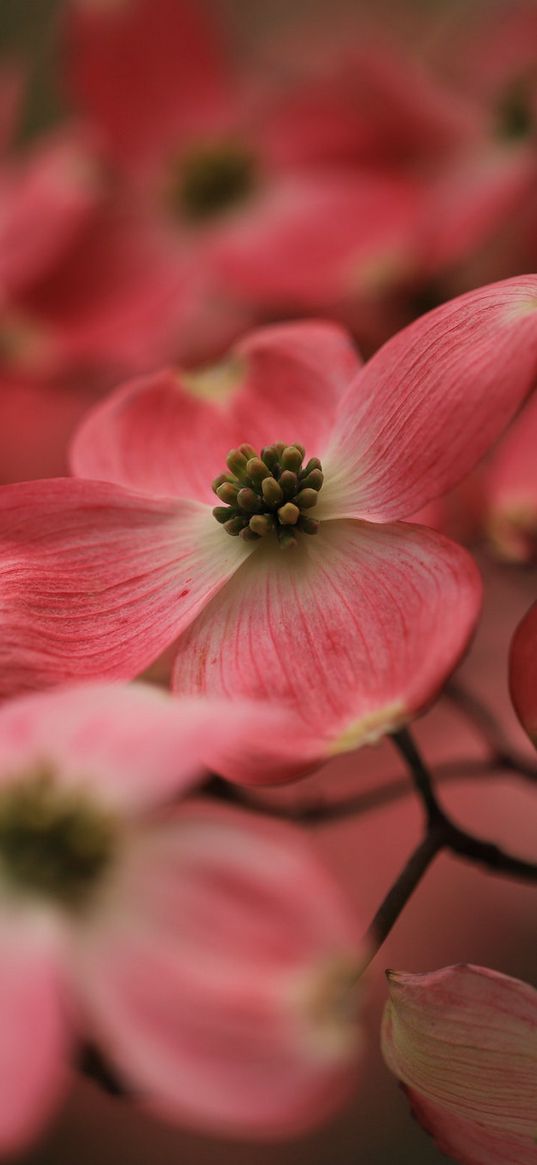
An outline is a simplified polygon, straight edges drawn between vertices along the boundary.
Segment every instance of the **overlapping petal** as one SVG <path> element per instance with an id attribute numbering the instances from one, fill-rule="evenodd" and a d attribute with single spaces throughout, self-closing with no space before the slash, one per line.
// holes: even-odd
<path id="1" fill-rule="evenodd" d="M 383 521 L 417 512 L 429 500 L 450 488 L 472 468 L 515 412 L 537 381 L 537 276 L 526 276 L 483 287 L 449 302 L 413 323 L 387 342 L 356 377 L 341 406 L 325 467 L 330 469 L 331 482 L 323 490 L 325 510 L 335 516 L 372 517 Z"/>
<path id="2" fill-rule="evenodd" d="M 109 484 L 58 480 L 7 486 L 0 492 L 0 528 L 1 692 L 8 695 L 27 687 L 44 686 L 71 679 L 130 678 L 141 670 L 167 646 L 248 555 L 250 547 L 225 536 L 208 509 L 196 503 L 145 499 Z"/>
<path id="3" fill-rule="evenodd" d="M 323 524 L 317 537 L 306 538 L 288 555 L 262 545 L 180 638 L 174 672 L 174 689 L 181 694 L 224 694 L 233 698 L 245 693 L 264 700 L 282 700 L 296 716 L 295 771 L 317 750 L 317 760 L 333 750 L 353 748 L 396 728 L 431 701 L 464 650 L 479 614 L 481 587 L 476 567 L 467 552 L 430 530 L 404 524 L 382 525 L 346 521 Z M 286 757 L 272 778 L 275 782 L 289 779 L 292 763 Z M 228 774 L 247 783 L 259 779 L 243 765 Z"/>
<path id="4" fill-rule="evenodd" d="M 214 502 L 211 481 L 225 469 L 225 458 L 230 449 L 247 440 L 259 448 L 276 440 L 299 441 L 306 446 L 308 455 L 317 455 L 327 440 L 338 404 L 352 375 L 358 370 L 358 359 L 350 341 L 336 324 L 306 322 L 279 325 L 256 330 L 237 345 L 226 362 L 190 374 L 165 371 L 124 386 L 92 411 L 82 425 L 73 444 L 72 463 L 76 475 L 115 482 L 153 494 L 180 495 Z"/>
<path id="5" fill-rule="evenodd" d="M 128 1083 L 159 1111 L 209 1127 L 247 1135 L 279 1136 L 321 1121 L 352 1090 L 360 1041 L 357 1021 L 359 944 L 357 927 L 338 890 L 297 828 L 200 801 L 186 806 L 138 841 L 110 896 L 109 905 L 80 936 L 77 990 L 94 1031 Z"/>
<path id="6" fill-rule="evenodd" d="M 537 1161 L 537 993 L 530 985 L 485 968 L 461 965 L 428 974 L 417 975 L 389 973 L 390 996 L 383 1022 L 383 1051 L 388 1065 L 408 1089 L 418 1118 L 423 1115 L 426 1128 L 438 1139 L 439 1145 L 465 1165 L 528 1165 Z"/>
<path id="7" fill-rule="evenodd" d="M 237 757 L 249 758 L 255 770 L 257 753 L 263 762 L 275 738 L 291 738 L 292 723 L 283 708 L 246 700 L 203 699 L 177 699 L 150 685 L 82 684 L 72 688 L 30 694 L 4 704 L 0 709 L 0 785 L 32 773 L 43 765 L 60 784 L 74 785 L 125 814 L 138 813 L 189 790 L 207 770 L 225 771 Z M 273 752 L 281 755 L 283 744 Z"/>
<path id="8" fill-rule="evenodd" d="M 537 603 L 534 603 L 520 623 L 513 637 L 510 654 L 510 671 L 509 678 L 511 695 L 516 712 L 523 726 L 537 747 Z"/>

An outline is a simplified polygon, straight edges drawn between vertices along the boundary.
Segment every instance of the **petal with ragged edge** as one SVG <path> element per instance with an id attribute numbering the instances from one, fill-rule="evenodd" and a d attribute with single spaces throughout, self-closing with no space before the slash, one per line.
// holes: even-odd
<path id="1" fill-rule="evenodd" d="M 79 997 L 92 1031 L 125 1080 L 153 1107 L 173 1118 L 244 1135 L 277 1136 L 309 1127 L 326 1117 L 352 1090 L 361 1038 L 358 1024 L 360 939 L 353 914 L 298 828 L 202 801 L 186 806 L 137 840 L 104 907 L 80 936 L 77 971 Z"/>
<path id="2" fill-rule="evenodd" d="M 522 620 L 515 633 L 511 644 L 509 681 L 512 700 L 519 719 L 537 748 L 537 601 L 532 606 Z"/>
<path id="3" fill-rule="evenodd" d="M 283 553 L 270 545 L 259 545 L 249 560 L 179 640 L 173 683 L 180 694 L 224 694 L 232 698 L 241 695 L 284 702 L 296 717 L 296 768 L 317 753 L 317 760 L 334 751 L 354 748 L 400 726 L 431 701 L 464 650 L 479 614 L 481 590 L 477 569 L 467 552 L 431 530 L 406 524 L 386 525 L 346 521 L 324 523 L 316 537 L 303 536 L 297 548 Z M 245 781 L 263 780 L 240 766 L 226 775 Z M 270 777 L 271 782 L 289 779 L 289 760 L 282 758 L 281 768 Z"/>
<path id="4" fill-rule="evenodd" d="M 10 695 L 24 688 L 49 685 L 71 679 L 132 678 L 161 652 L 246 558 L 250 548 L 237 539 L 229 539 L 213 519 L 209 509 L 194 502 L 152 501 L 105 483 L 60 479 L 6 486 L 0 491 L 0 608 L 1 614 L 0 671 L 3 694 Z"/>
<path id="5" fill-rule="evenodd" d="M 306 322 L 261 328 L 245 338 L 222 364 L 190 374 L 167 371 L 140 379 L 120 389 L 88 415 L 73 442 L 72 463 L 76 475 L 115 482 L 153 494 L 178 495 L 211 501 L 211 481 L 224 470 L 228 451 L 246 441 L 258 447 L 278 441 L 298 441 L 306 447 L 308 457 L 318 455 L 327 441 L 338 403 L 358 366 L 358 360 L 347 334 L 334 323 Z"/>
<path id="6" fill-rule="evenodd" d="M 537 1161 L 537 992 L 527 984 L 494 971 L 470 965 L 461 965 L 426 974 L 402 974 L 389 971 L 390 997 L 383 1020 L 382 1045 L 387 1064 L 409 1090 L 415 1113 L 441 1144 L 467 1165 L 526 1165 Z M 467 1125 L 471 1134 L 468 1143 L 463 1136 Z M 510 1146 L 514 1156 L 507 1156 Z"/>
<path id="7" fill-rule="evenodd" d="M 284 710 L 247 700 L 178 699 L 157 688 L 139 683 L 134 685 L 91 684 L 30 694 L 6 703 L 0 709 L 0 786 L 44 769 L 62 785 L 78 787 L 124 814 L 135 814 L 193 787 L 207 771 L 229 767 L 235 755 L 248 756 L 254 768 L 258 751 L 265 753 L 274 737 L 290 736 L 290 726 Z"/>
<path id="8" fill-rule="evenodd" d="M 323 490 L 326 515 L 366 517 L 387 520 L 415 513 L 428 501 L 457 483 L 474 465 L 500 433 L 537 380 L 537 276 L 523 276 L 472 291 L 423 316 L 386 343 L 357 376 L 342 402 L 330 449 L 322 463 L 329 479 Z"/>
<path id="9" fill-rule="evenodd" d="M 2 1036 L 0 1043 L 0 1151 L 3 1156 L 27 1145 L 38 1132 L 60 1102 L 67 1087 L 69 1043 L 67 1018 L 62 997 L 63 988 L 58 937 L 48 919 L 8 913 L 4 901 L 0 929 L 0 1025 Z"/>

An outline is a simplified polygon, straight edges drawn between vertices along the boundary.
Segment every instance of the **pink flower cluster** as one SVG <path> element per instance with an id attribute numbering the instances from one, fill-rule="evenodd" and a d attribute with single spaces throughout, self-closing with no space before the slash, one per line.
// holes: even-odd
<path id="1" fill-rule="evenodd" d="M 125 1091 L 164 1118 L 238 1136 L 281 1137 L 313 1127 L 351 1097 L 363 1053 L 363 974 L 378 945 L 302 827 L 263 812 L 251 788 L 293 783 L 334 757 L 389 737 L 408 742 L 408 725 L 434 703 L 471 643 L 480 618 L 482 582 L 474 556 L 463 545 L 481 528 L 504 559 L 528 562 L 537 548 L 536 398 L 537 368 L 536 66 L 534 6 L 518 3 L 496 17 L 418 63 L 411 49 L 374 32 L 310 39 L 298 61 L 294 39 L 275 37 L 252 67 L 234 63 L 208 6 L 182 0 L 65 0 L 59 23 L 61 73 L 71 115 L 22 147 L 19 132 L 25 76 L 11 61 L 0 73 L 0 962 L 0 1153 L 15 1151 L 37 1135 L 66 1092 L 74 1064 L 96 1048 Z M 464 964 L 425 974 L 392 973 L 381 1038 L 386 1063 L 401 1081 L 420 1124 L 462 1165 L 534 1165 L 537 1160 L 537 1003 L 534 988 L 497 971 Z M 509 669 L 513 704 L 530 738 L 537 744 L 537 607 L 532 608 L 515 633 Z M 456 851 L 457 831 L 428 794 L 418 760 L 418 788 L 428 812 L 427 844 L 443 826 L 442 845 Z"/>

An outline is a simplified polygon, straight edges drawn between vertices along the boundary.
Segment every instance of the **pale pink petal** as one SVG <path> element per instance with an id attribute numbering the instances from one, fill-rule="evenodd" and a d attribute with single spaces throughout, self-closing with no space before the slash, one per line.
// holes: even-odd
<path id="1" fill-rule="evenodd" d="M 173 639 L 243 561 L 252 546 L 228 537 L 213 519 L 209 509 L 193 502 L 153 501 L 104 483 L 60 480 L 5 486 L 0 492 L 0 606 L 2 613 L 0 689 L 6 696 L 28 687 L 45 686 L 72 679 L 105 678 L 131 678 L 149 664 Z"/>
<path id="2" fill-rule="evenodd" d="M 495 454 L 485 479 L 487 520 L 487 529 L 495 550 L 503 557 L 510 561 L 525 562 L 534 560 L 537 555 L 537 468 L 535 458 L 535 451 L 537 447 L 537 395 L 533 394 L 521 415 L 516 420 Z"/>
<path id="3" fill-rule="evenodd" d="M 34 772 L 40 765 L 49 768 L 61 783 L 80 785 L 123 812 L 133 814 L 183 793 L 213 769 L 224 770 L 237 756 L 248 758 L 254 768 L 259 751 L 267 752 L 274 737 L 291 738 L 291 719 L 279 708 L 248 700 L 178 699 L 152 686 L 141 684 L 91 684 L 28 695 L 6 702 L 0 709 L 0 783 Z"/>
<path id="4" fill-rule="evenodd" d="M 498 436 L 537 380 L 537 276 L 522 276 L 467 293 L 415 321 L 385 344 L 355 379 L 342 403 L 330 449 L 323 463 L 332 479 L 323 489 L 326 511 L 335 516 L 357 516 L 386 520 L 417 512 L 427 501 L 450 488 L 468 472 Z"/>
<path id="5" fill-rule="evenodd" d="M 433 1103 L 410 1089 L 404 1088 L 414 1115 L 426 1132 L 432 1136 L 441 1152 L 464 1165 L 537 1165 L 537 1146 L 525 1137 L 489 1129 L 470 1120 L 456 1116 L 451 1112 L 447 1113 L 441 1106 Z"/>
<path id="6" fill-rule="evenodd" d="M 508 1165 L 537 1161 L 537 1111 L 535 1106 L 537 1083 L 537 992 L 527 984 L 485 968 L 461 965 L 426 974 L 389 973 L 390 1001 L 385 1011 L 382 1038 L 384 1056 L 390 1068 L 412 1092 L 412 1099 L 424 1104 L 427 1127 L 442 1141 L 449 1135 L 453 1116 L 457 1159 L 467 1165 L 482 1165 L 485 1149 L 491 1149 L 490 1165 Z M 465 1145 L 462 1136 L 465 1121 L 472 1125 L 472 1143 Z M 510 1142 L 516 1155 L 509 1159 L 507 1153 Z"/>
<path id="7" fill-rule="evenodd" d="M 99 129 L 116 159 L 127 164 L 145 162 L 176 143 L 178 148 L 185 134 L 207 132 L 228 101 L 229 82 L 217 32 L 197 0 L 124 0 L 120 3 L 100 3 L 96 0 L 72 0 L 67 7 L 67 36 L 66 55 L 68 78 L 72 92 L 81 109 Z"/>
<path id="8" fill-rule="evenodd" d="M 69 1047 L 67 1001 L 64 997 L 58 937 L 49 919 L 12 913 L 4 900 L 0 928 L 0 1151 L 2 1155 L 21 1149 L 36 1136 L 61 1100 L 67 1088 Z"/>
<path id="9" fill-rule="evenodd" d="M 103 907 L 80 936 L 78 989 L 91 1031 L 141 1099 L 169 1117 L 232 1133 L 278 1136 L 313 1125 L 328 1115 L 353 1089 L 360 1034 L 358 1025 L 360 940 L 352 912 L 299 829 L 215 804 L 199 802 L 187 806 L 136 841 Z"/>
<path id="10" fill-rule="evenodd" d="M 284 702 L 296 717 L 295 762 L 309 758 L 316 748 L 318 759 L 334 751 L 353 748 L 399 727 L 432 700 L 464 650 L 479 614 L 481 589 L 476 567 L 467 552 L 430 530 L 403 524 L 383 526 L 344 521 L 324 523 L 315 538 L 303 535 L 300 545 L 288 553 L 261 544 L 236 576 L 179 639 L 173 682 L 177 693 L 243 695 Z M 226 775 L 250 782 L 263 779 L 240 765 Z M 283 756 L 281 766 L 269 779 L 275 783 L 289 778 L 289 765 Z"/>
<path id="11" fill-rule="evenodd" d="M 359 363 L 349 338 L 337 325 L 319 322 L 285 324 L 258 329 L 239 343 L 224 363 L 189 374 L 164 371 L 124 386 L 97 407 L 85 419 L 73 443 L 72 464 L 77 475 L 111 481 L 152 493 L 200 498 L 215 503 L 210 482 L 226 469 L 226 453 L 246 441 L 258 448 L 279 440 L 298 441 L 307 448 L 307 457 L 317 455 L 327 439 L 337 406 Z"/>
<path id="12" fill-rule="evenodd" d="M 537 746 L 537 603 L 534 603 L 520 623 L 514 635 L 511 646 L 509 679 L 511 695 L 516 712 L 527 733 Z"/>

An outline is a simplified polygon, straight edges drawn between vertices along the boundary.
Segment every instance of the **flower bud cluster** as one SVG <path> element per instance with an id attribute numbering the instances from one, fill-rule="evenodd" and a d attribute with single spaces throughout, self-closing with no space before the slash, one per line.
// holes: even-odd
<path id="1" fill-rule="evenodd" d="M 290 445 L 280 442 L 263 448 L 259 456 L 251 445 L 245 444 L 229 452 L 226 462 L 230 472 L 219 475 L 212 484 L 212 488 L 223 505 L 213 509 L 213 515 L 230 535 L 240 537 L 246 541 L 256 541 L 270 533 L 274 533 L 282 550 L 296 546 L 298 533 L 317 534 L 320 523 L 309 515 L 316 505 L 323 482 L 322 466 L 318 458 L 312 458 L 304 465 L 305 448 L 299 444 Z"/>

